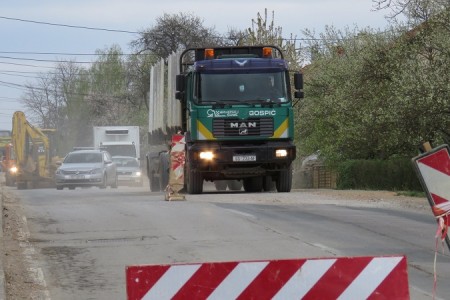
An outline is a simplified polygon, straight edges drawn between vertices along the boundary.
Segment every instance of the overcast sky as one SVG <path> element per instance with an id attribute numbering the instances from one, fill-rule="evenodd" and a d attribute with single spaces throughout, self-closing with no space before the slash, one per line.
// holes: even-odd
<path id="1" fill-rule="evenodd" d="M 17 110 L 25 110 L 17 100 L 24 94 L 24 83 L 32 83 L 37 72 L 50 71 L 54 63 L 47 63 L 38 60 L 68 60 L 75 57 L 66 55 L 79 53 L 92 54 L 98 49 L 104 49 L 118 43 L 124 53 L 131 53 L 128 45 L 130 41 L 137 38 L 137 34 L 93 30 L 41 24 L 27 21 L 128 31 L 133 32 L 152 27 L 156 18 L 165 14 L 191 13 L 203 19 L 205 27 L 214 27 L 218 33 L 225 33 L 232 28 L 242 30 L 251 26 L 251 21 L 259 12 L 263 14 L 266 7 L 269 12 L 275 11 L 275 25 L 283 27 L 283 36 L 289 38 L 291 33 L 301 39 L 303 29 L 311 29 L 318 33 L 322 32 L 327 24 L 341 29 L 356 26 L 360 28 L 369 27 L 376 29 L 384 29 L 389 24 L 384 17 L 389 11 L 374 12 L 372 0 L 278 0 L 274 1 L 256 0 L 228 0 L 224 1 L 186 0 L 155 1 L 151 0 L 79 0 L 75 1 L 53 0 L 30 1 L 26 0 L 14 0 L 0 2 L 0 79 L 0 129 L 11 129 L 12 114 Z M 93 60 L 93 57 L 76 57 L 77 61 Z M 57 55 L 43 55 L 38 53 L 61 53 Z"/>

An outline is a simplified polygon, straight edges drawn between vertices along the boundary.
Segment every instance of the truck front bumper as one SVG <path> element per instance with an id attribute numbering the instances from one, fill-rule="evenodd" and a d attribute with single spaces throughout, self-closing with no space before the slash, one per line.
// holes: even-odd
<path id="1" fill-rule="evenodd" d="M 208 180 L 229 179 L 238 179 L 255 176 L 276 174 L 281 170 L 289 168 L 292 162 L 296 157 L 296 146 L 290 141 L 266 141 L 268 142 L 248 143 L 229 143 L 225 144 L 217 143 L 198 143 L 187 145 L 187 161 L 191 169 L 195 169 L 203 174 L 204 179 Z M 210 153 L 212 158 L 208 159 L 201 158 L 201 153 Z"/>

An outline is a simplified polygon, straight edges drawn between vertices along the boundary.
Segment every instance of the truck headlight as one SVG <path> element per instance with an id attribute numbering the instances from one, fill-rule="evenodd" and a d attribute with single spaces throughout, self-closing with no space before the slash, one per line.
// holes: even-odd
<path id="1" fill-rule="evenodd" d="M 9 169 L 10 173 L 14 174 L 17 173 L 17 169 L 18 170 L 16 166 L 14 166 Z"/>
<path id="2" fill-rule="evenodd" d="M 214 159 L 214 155 L 212 151 L 202 151 L 204 152 L 200 152 L 199 155 L 200 159 L 206 160 L 210 161 Z"/>
<path id="3" fill-rule="evenodd" d="M 137 175 L 135 176 L 139 176 L 137 177 L 141 176 L 141 172 L 139 171 L 138 170 L 135 174 Z"/>
<path id="4" fill-rule="evenodd" d="M 275 152 L 275 156 L 278 158 L 285 157 L 289 154 L 288 153 L 286 149 L 277 149 Z"/>

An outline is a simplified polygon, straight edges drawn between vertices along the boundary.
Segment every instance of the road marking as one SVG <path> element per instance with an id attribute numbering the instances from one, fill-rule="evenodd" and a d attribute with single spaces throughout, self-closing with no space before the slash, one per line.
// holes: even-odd
<path id="1" fill-rule="evenodd" d="M 25 259 L 25 263 L 30 267 L 27 269 L 34 284 L 40 286 L 40 288 L 33 297 L 37 299 L 51 300 L 50 294 L 45 280 L 44 274 L 42 270 L 39 266 L 37 261 L 34 256 L 36 255 L 36 251 L 32 244 L 29 242 L 30 232 L 28 228 L 27 218 L 24 216 L 22 216 L 22 222 L 23 226 L 20 226 L 18 236 L 19 241 L 19 245 L 22 249 Z"/>
<path id="2" fill-rule="evenodd" d="M 247 213 L 242 212 L 237 210 L 231 209 L 224 208 L 226 209 L 223 209 L 233 213 L 244 216 L 249 218 L 256 219 L 258 218 L 254 215 Z"/>
<path id="3" fill-rule="evenodd" d="M 334 248 L 329 247 L 325 245 L 317 243 L 305 243 L 310 245 L 316 247 L 326 252 L 330 253 L 334 255 L 341 255 L 339 250 L 338 250 Z"/>

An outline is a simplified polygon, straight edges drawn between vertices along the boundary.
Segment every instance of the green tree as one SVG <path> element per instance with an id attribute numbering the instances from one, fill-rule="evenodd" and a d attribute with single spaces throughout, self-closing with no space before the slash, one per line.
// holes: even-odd
<path id="1" fill-rule="evenodd" d="M 407 33 L 408 46 L 403 50 L 411 54 L 418 59 L 414 62 L 413 60 L 409 61 L 418 72 L 417 74 L 403 74 L 406 82 L 416 81 L 416 86 L 421 88 L 414 91 L 427 100 L 421 103 L 423 108 L 427 110 L 433 115 L 437 117 L 438 124 L 427 123 L 425 127 L 430 128 L 430 132 L 425 132 L 423 136 L 429 136 L 429 139 L 440 139 L 435 137 L 437 131 L 449 144 L 450 140 L 450 111 L 448 104 L 445 100 L 449 98 L 449 80 L 447 68 L 449 64 L 450 52 L 449 44 L 450 42 L 450 2 L 446 0 L 374 0 L 375 7 L 380 10 L 383 9 L 391 9 L 390 17 L 394 18 L 399 15 L 404 15 L 407 24 L 414 28 Z M 412 85 L 401 86 L 409 90 L 404 93 L 411 93 L 414 86 Z"/>
<path id="2" fill-rule="evenodd" d="M 89 94 L 87 97 L 91 112 L 95 118 L 95 125 L 118 125 L 123 124 L 128 118 L 130 111 L 130 105 L 127 93 L 127 86 L 125 62 L 123 60 L 123 54 L 119 46 L 113 46 L 106 50 L 97 50 L 98 57 L 89 70 Z"/>
<path id="3" fill-rule="evenodd" d="M 320 149 L 322 154 L 331 162 L 341 161 L 347 159 L 366 159 L 379 158 L 384 159 L 394 156 L 414 156 L 417 152 L 417 147 L 425 140 L 440 142 L 443 131 L 450 128 L 449 107 L 449 86 L 450 80 L 447 68 L 450 62 L 448 24 L 440 18 L 448 19 L 448 9 L 436 13 L 423 15 L 434 17 L 409 30 L 397 25 L 384 32 L 375 32 L 371 30 L 347 30 L 342 32 L 330 27 L 317 39 L 311 35 L 314 40 L 309 46 L 314 54 L 311 59 L 311 64 L 305 68 L 306 84 L 306 97 L 299 109 L 298 127 L 300 152 L 305 155 Z M 437 11 L 435 7 L 429 11 Z"/>

